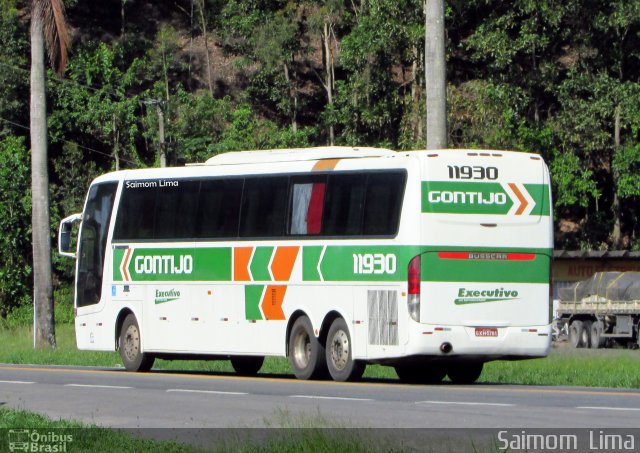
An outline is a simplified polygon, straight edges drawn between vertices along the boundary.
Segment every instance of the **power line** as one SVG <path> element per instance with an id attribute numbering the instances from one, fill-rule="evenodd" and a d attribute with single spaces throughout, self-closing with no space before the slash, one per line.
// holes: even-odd
<path id="1" fill-rule="evenodd" d="M 63 84 L 64 83 L 70 84 L 90 90 L 96 92 L 107 92 L 115 97 L 119 96 L 114 90 L 105 88 L 104 87 L 98 88 L 93 87 L 71 79 L 65 78 L 52 77 L 47 72 L 46 77 L 47 79 L 54 82 Z M 23 68 L 18 66 L 2 62 L 0 62 L 0 66 L 13 69 L 28 74 L 26 75 L 30 74 L 30 69 Z"/>
<path id="2" fill-rule="evenodd" d="M 86 151 L 105 156 L 115 160 L 115 156 L 92 148 L 87 147 L 76 142 L 69 141 L 61 138 L 61 142 L 76 146 Z M 3 121 L 17 127 L 30 131 L 30 127 L 8 120 L 4 118 L 0 117 L 0 121 Z M 137 168 L 138 163 L 125 158 L 120 157 L 119 160 L 133 165 Z"/>

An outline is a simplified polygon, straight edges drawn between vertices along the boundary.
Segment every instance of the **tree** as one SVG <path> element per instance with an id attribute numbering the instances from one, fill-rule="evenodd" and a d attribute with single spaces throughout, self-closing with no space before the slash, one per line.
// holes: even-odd
<path id="1" fill-rule="evenodd" d="M 141 106 L 137 95 L 132 94 L 138 87 L 140 80 L 139 76 L 144 65 L 142 60 L 135 58 L 131 61 L 125 61 L 121 44 L 116 44 L 111 47 L 103 42 L 95 46 L 86 46 L 77 50 L 66 71 L 67 79 L 75 83 L 60 84 L 53 97 L 55 110 L 49 118 L 53 139 L 61 139 L 65 130 L 76 135 L 84 135 L 92 148 L 101 148 L 108 144 L 113 161 L 113 168 L 119 171 L 122 162 L 135 162 L 138 157 L 135 146 L 138 131 L 137 122 Z"/>
<path id="2" fill-rule="evenodd" d="M 31 203 L 29 183 L 29 155 L 22 137 L 8 137 L 0 141 L 0 257 L 0 311 L 4 314 L 27 301 L 32 293 L 30 289 L 31 267 L 29 262 L 31 245 L 30 240 L 30 223 Z"/>
<path id="3" fill-rule="evenodd" d="M 48 52 L 51 65 L 61 75 L 66 65 L 69 42 L 63 0 L 31 0 L 31 26 L 30 30 L 31 48 L 31 89 L 30 127 L 32 158 L 31 166 L 32 194 L 33 264 L 34 277 L 35 343 L 36 347 L 56 347 L 53 302 L 53 292 L 51 251 L 48 161 L 47 156 L 47 118 L 45 92 L 45 46 Z"/>

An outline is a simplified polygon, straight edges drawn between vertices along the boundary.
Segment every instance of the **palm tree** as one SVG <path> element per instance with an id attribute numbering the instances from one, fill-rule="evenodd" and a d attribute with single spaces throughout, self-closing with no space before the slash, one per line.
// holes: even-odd
<path id="1" fill-rule="evenodd" d="M 49 187 L 47 149 L 47 121 L 45 91 L 45 46 L 52 66 L 61 75 L 66 65 L 69 39 L 66 23 L 64 7 L 62 0 L 31 0 L 31 86 L 30 115 L 32 195 L 32 214 L 34 293 L 35 341 L 36 347 L 56 347 L 54 318 L 49 200 Z"/>

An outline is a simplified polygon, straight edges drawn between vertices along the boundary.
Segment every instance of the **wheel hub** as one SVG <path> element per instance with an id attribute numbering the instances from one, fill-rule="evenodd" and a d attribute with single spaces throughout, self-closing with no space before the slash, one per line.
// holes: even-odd
<path id="1" fill-rule="evenodd" d="M 334 335 L 331 342 L 331 357 L 332 363 L 335 368 L 339 370 L 343 370 L 346 366 L 348 362 L 349 358 L 349 340 L 347 334 L 342 330 L 338 330 Z"/>

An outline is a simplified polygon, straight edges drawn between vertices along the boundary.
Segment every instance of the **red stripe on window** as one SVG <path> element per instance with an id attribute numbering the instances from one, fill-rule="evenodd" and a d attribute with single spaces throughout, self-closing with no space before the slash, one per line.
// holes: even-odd
<path id="1" fill-rule="evenodd" d="M 326 183 L 314 183 L 313 186 L 308 209 L 307 216 L 307 234 L 312 235 L 320 234 L 322 227 L 322 218 L 325 192 Z"/>

